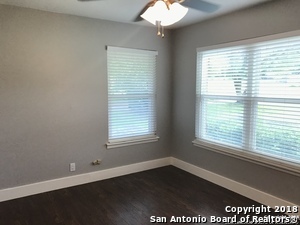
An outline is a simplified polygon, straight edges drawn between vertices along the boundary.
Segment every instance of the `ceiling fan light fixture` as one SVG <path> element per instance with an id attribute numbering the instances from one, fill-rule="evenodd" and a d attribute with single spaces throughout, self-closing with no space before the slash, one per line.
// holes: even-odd
<path id="1" fill-rule="evenodd" d="M 156 21 L 155 13 L 153 9 L 153 6 L 149 7 L 141 16 L 142 18 L 151 23 L 154 25 L 155 25 Z"/>
<path id="2" fill-rule="evenodd" d="M 164 31 L 163 27 L 172 25 L 173 24 L 179 21 L 185 16 L 188 11 L 188 9 L 177 2 L 175 1 L 171 5 L 169 1 L 163 0 L 157 0 L 154 5 L 149 7 L 148 8 L 141 16 L 141 17 L 154 25 L 158 26 L 158 32 L 157 34 L 162 37 L 164 37 Z"/>
<path id="3" fill-rule="evenodd" d="M 169 26 L 179 21 L 187 14 L 188 10 L 189 9 L 183 6 L 177 2 L 175 2 L 169 6 L 169 8 L 168 12 L 163 21 L 161 21 L 161 25 L 164 26 Z"/>
<path id="4" fill-rule="evenodd" d="M 158 0 L 154 5 L 149 7 L 141 16 L 141 17 L 154 25 L 156 25 L 156 21 L 163 21 L 168 13 L 168 8 L 166 4 L 163 0 Z"/>
<path id="5" fill-rule="evenodd" d="M 188 9 L 177 2 L 175 2 L 167 6 L 167 3 L 162 0 L 158 0 L 154 5 L 149 7 L 141 16 L 141 17 L 154 25 L 156 25 L 158 20 L 159 21 L 160 21 L 162 26 L 169 26 L 179 21 L 185 16 L 188 11 Z"/>

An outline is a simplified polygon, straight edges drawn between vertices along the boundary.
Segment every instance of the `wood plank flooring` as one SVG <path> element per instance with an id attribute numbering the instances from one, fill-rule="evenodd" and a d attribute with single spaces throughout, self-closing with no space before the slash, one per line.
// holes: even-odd
<path id="1" fill-rule="evenodd" d="M 168 166 L 160 168 L 115 178 L 78 186 L 8 201 L 0 203 L 0 225 L 53 225 L 57 224 L 64 225 L 136 225 L 159 224 L 150 222 L 150 217 L 154 215 L 156 220 L 167 218 L 167 224 L 184 224 L 182 223 L 170 223 L 172 216 L 198 217 L 200 215 L 208 220 L 205 224 L 217 224 L 215 223 L 210 223 L 210 216 L 216 216 L 223 217 L 234 216 L 225 212 L 225 206 L 260 206 L 260 204 L 195 176 L 172 166 Z M 197 223 L 187 223 L 190 224 L 199 224 Z"/>

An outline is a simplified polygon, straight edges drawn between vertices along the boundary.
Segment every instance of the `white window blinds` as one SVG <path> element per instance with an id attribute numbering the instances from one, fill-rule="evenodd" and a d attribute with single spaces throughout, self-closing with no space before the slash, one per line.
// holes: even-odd
<path id="1" fill-rule="evenodd" d="M 142 50 L 114 47 L 109 46 L 107 50 L 108 87 L 108 104 L 109 126 L 109 142 L 118 141 L 129 141 L 137 139 L 145 139 L 150 138 L 156 135 L 156 72 L 157 52 L 155 51 Z"/>
<path id="2" fill-rule="evenodd" d="M 287 161 L 300 164 L 300 37 L 288 38 L 217 49 L 198 51 L 197 67 L 196 140 L 243 151 L 264 155 L 274 159 Z"/>

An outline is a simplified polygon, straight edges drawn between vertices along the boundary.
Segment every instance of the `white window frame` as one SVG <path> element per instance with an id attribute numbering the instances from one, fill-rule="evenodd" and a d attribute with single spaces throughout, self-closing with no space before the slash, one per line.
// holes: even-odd
<path id="1" fill-rule="evenodd" d="M 153 133 L 145 135 L 138 135 L 130 136 L 123 138 L 110 138 L 110 128 L 111 130 L 110 123 L 111 118 L 110 111 L 110 100 L 108 100 L 108 131 L 109 129 L 108 139 L 109 139 L 106 144 L 107 149 L 122 147 L 139 144 L 141 144 L 158 141 L 159 137 L 156 134 L 156 122 L 157 124 L 156 117 L 157 119 L 156 112 L 156 79 L 157 69 L 155 69 L 155 71 L 153 75 L 153 81 L 154 89 L 150 96 L 148 97 L 152 99 L 153 108 L 152 112 L 154 119 L 152 127 L 155 129 Z M 107 51 L 114 52 L 122 53 L 122 52 L 135 54 L 136 53 L 143 54 L 152 55 L 155 57 L 155 61 L 157 61 L 157 57 L 158 53 L 157 51 L 147 50 L 128 48 L 109 46 L 107 46 Z M 107 74 L 108 78 L 108 89 L 110 84 L 109 81 L 109 64 L 108 66 Z M 139 96 L 129 96 L 129 98 L 131 97 L 135 98 L 140 96 L 140 93 Z M 114 95 L 110 95 L 108 91 L 108 97 L 112 97 Z"/>
<path id="2" fill-rule="evenodd" d="M 300 164 L 288 161 L 283 160 L 267 155 L 263 155 L 252 151 L 248 151 L 238 148 L 225 146 L 221 144 L 214 142 L 202 139 L 197 138 L 191 143 L 195 146 L 216 152 L 230 156 L 240 159 L 248 161 L 275 169 L 295 175 L 300 176 Z M 248 45 L 255 44 L 261 42 L 269 41 L 291 37 L 300 36 L 300 30 L 295 31 L 266 36 L 250 39 L 211 46 L 205 47 L 197 48 L 197 53 L 210 50 L 226 48 L 238 46 Z M 199 119 L 196 112 L 196 126 L 195 128 L 196 134 L 201 132 L 202 126 L 197 127 L 201 119 L 200 117 L 203 116 L 203 111 L 198 113 L 199 115 Z M 270 102 L 270 98 L 265 98 L 261 97 L 255 102 Z M 285 103 L 288 101 L 295 102 L 299 103 L 300 99 L 284 99 Z M 196 93 L 196 104 L 198 106 L 197 101 L 201 101 L 201 97 L 200 93 Z M 199 90 L 198 88 L 201 84 L 197 76 L 197 90 Z M 279 103 L 283 99 L 273 99 L 274 102 Z M 220 98 L 220 96 L 208 96 L 214 99 Z M 249 138 L 253 137 L 254 130 L 252 129 L 252 135 L 248 134 Z M 198 58 L 197 61 L 198 66 L 198 60 L 202 60 Z M 224 96 L 221 97 L 224 99 Z M 232 98 L 229 99 L 232 100 Z M 255 109 L 255 107 L 252 108 Z"/>

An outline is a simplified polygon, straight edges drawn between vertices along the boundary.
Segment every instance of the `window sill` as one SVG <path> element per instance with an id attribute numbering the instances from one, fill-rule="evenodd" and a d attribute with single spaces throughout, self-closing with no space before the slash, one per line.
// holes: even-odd
<path id="1" fill-rule="evenodd" d="M 159 137 L 154 135 L 152 136 L 146 136 L 134 138 L 120 139 L 115 140 L 111 141 L 108 141 L 106 144 L 107 149 L 109 149 L 123 147 L 139 144 L 150 143 L 150 142 L 154 142 L 158 141 Z"/>
<path id="2" fill-rule="evenodd" d="M 232 147 L 225 147 L 214 143 L 203 141 L 197 139 L 192 142 L 194 146 L 195 146 L 207 149 L 216 152 L 230 156 L 247 161 L 278 170 L 284 172 L 298 176 L 300 176 L 300 166 L 299 164 L 275 158 L 271 156 L 266 155 L 262 155 L 254 152 L 245 151 Z"/>

